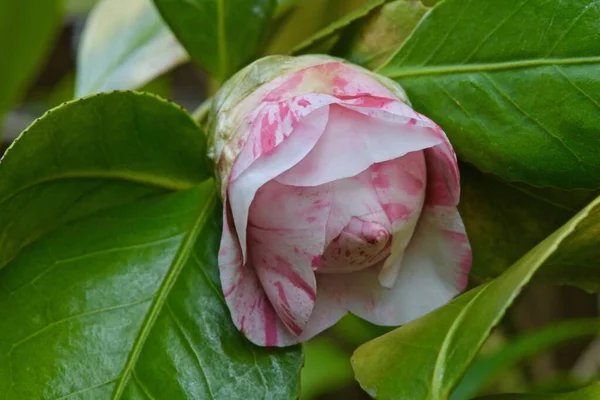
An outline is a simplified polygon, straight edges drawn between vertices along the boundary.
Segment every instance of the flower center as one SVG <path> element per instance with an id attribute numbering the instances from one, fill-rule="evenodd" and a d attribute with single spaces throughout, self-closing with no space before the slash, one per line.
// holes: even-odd
<path id="1" fill-rule="evenodd" d="M 386 226 L 380 222 L 376 221 L 368 221 L 354 216 L 343 230 L 327 247 L 323 255 L 317 265 L 313 267 L 316 271 L 326 273 L 347 273 L 363 269 L 372 266 L 385 258 L 389 252 L 389 246 L 391 242 L 391 236 Z"/>

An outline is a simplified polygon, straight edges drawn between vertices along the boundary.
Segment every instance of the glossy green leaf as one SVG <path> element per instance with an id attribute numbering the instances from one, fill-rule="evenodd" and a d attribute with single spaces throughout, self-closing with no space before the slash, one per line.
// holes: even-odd
<path id="1" fill-rule="evenodd" d="M 357 380 L 368 393 L 379 399 L 446 399 L 461 378 L 491 330 L 498 322 L 507 308 L 536 271 L 556 253 L 568 252 L 573 243 L 587 237 L 589 225 L 600 224 L 600 198 L 597 198 L 562 227 L 529 252 L 499 277 L 460 296 L 447 305 L 362 346 L 356 351 L 352 359 Z M 597 238 L 593 238 L 597 248 Z"/>
<path id="2" fill-rule="evenodd" d="M 578 0 L 480 0 L 476 1 L 446 0 L 434 7 L 392 59 L 378 71 L 403 85 L 416 109 L 430 117 L 443 127 L 461 158 L 474 164 L 481 170 L 494 173 L 510 181 L 521 181 L 538 186 L 552 186 L 564 188 L 600 188 L 600 158 L 596 155 L 600 144 L 600 126 L 598 122 L 600 105 L 600 0 Z"/>
<path id="3" fill-rule="evenodd" d="M 473 264 L 470 276 L 480 280 L 484 280 L 498 276 L 528 251 L 568 220 L 600 193 L 587 191 L 565 191 L 554 189 L 541 189 L 523 185 L 508 184 L 491 175 L 483 174 L 471 166 L 462 163 L 461 168 L 461 199 L 459 210 L 464 221 L 473 251 Z M 596 291 L 600 289 L 600 267 L 594 263 L 587 265 L 579 265 L 583 273 L 578 273 L 570 268 L 551 269 L 549 265 L 538 273 L 536 277 L 551 283 L 570 284 Z"/>
<path id="4" fill-rule="evenodd" d="M 596 400 L 600 398 L 600 384 L 597 383 L 575 391 L 564 393 L 527 394 L 517 394 L 497 395 L 481 397 L 477 400 Z"/>
<path id="5" fill-rule="evenodd" d="M 276 0 L 153 0 L 164 18 L 192 58 L 196 62 L 219 81 L 223 81 L 234 73 L 252 59 L 259 46 L 264 31 L 270 21 L 276 5 Z"/>
<path id="6" fill-rule="evenodd" d="M 296 55 L 312 52 L 315 47 L 324 42 L 354 22 L 368 16 L 370 12 L 380 7 L 387 0 L 369 0 L 360 7 L 354 10 L 335 21 L 330 24 L 302 42 L 296 46 L 291 50 L 291 54 Z"/>
<path id="7" fill-rule="evenodd" d="M 204 154 L 206 145 L 203 133 L 190 116 L 178 107 L 154 96 L 124 92 L 97 95 L 65 104 L 52 110 L 31 125 L 9 149 L 0 165 L 0 269 L 4 267 L 21 249 L 58 226 L 108 207 L 134 202 L 140 198 L 165 192 L 190 188 L 208 178 L 210 174 Z"/>
<path id="8" fill-rule="evenodd" d="M 220 236 L 221 209 L 205 158 L 205 137 L 186 112 L 154 96 L 116 91 L 72 102 L 52 111 L 33 124 L 6 154 L 0 165 L 0 225 L 4 229 L 1 251 L 3 269 L 0 273 L 0 386 L 5 399 L 68 398 L 97 399 L 164 398 L 175 399 L 208 398 L 224 399 L 251 398 L 295 398 L 302 358 L 299 348 L 277 349 L 258 348 L 246 340 L 232 324 L 220 287 L 216 257 Z"/>
<path id="9" fill-rule="evenodd" d="M 60 0 L 0 0 L 0 53 L 2 57 L 0 64 L 0 116 L 13 106 L 26 89 L 39 67 L 60 27 L 62 9 Z"/>
<path id="10" fill-rule="evenodd" d="M 429 9 L 419 0 L 396 0 L 383 5 L 359 23 L 356 28 L 345 31 L 339 42 L 333 50 L 334 54 L 344 58 L 351 62 L 372 70 L 380 66 L 392 56 L 412 32 L 415 27 Z"/>
<path id="11" fill-rule="evenodd" d="M 136 89 L 172 68 L 188 60 L 188 55 L 163 21 L 151 0 L 103 0 L 95 6 L 88 19 L 82 37 L 77 58 L 76 97 L 118 89 Z"/>
<path id="12" fill-rule="evenodd" d="M 508 343 L 493 353 L 481 356 L 475 360 L 451 396 L 449 400 L 468 400 L 472 398 L 489 384 L 501 373 L 511 367 L 544 350 L 550 349 L 566 341 L 598 334 L 600 330 L 600 320 L 594 319 L 585 319 L 561 321 L 537 331 L 523 334 L 513 339 Z"/>

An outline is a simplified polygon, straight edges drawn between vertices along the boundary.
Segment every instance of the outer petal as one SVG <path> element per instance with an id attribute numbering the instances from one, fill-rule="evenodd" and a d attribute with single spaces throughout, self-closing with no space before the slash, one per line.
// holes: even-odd
<path id="1" fill-rule="evenodd" d="M 249 209 L 251 204 L 258 189 L 275 177 L 296 164 L 312 149 L 325 129 L 328 116 L 328 107 L 323 107 L 314 112 L 310 118 L 304 118 L 297 128 L 295 134 L 285 141 L 274 151 L 261 157 L 243 172 L 235 181 L 231 182 L 228 191 L 228 196 L 231 206 L 233 218 L 242 251 L 243 259 L 246 260 L 246 233 Z"/>
<path id="2" fill-rule="evenodd" d="M 342 310 L 348 310 L 367 320 L 380 325 L 400 325 L 410 321 L 444 304 L 463 289 L 466 283 L 466 274 L 471 262 L 471 252 L 460 216 L 454 207 L 436 207 L 424 209 L 412 240 L 406 250 L 395 286 L 390 289 L 381 286 L 378 279 L 379 268 L 371 268 L 351 274 L 333 276 L 325 274 L 317 274 L 318 295 L 313 318 L 323 320 L 324 316 L 318 316 L 317 312 L 336 315 Z"/>
<path id="3" fill-rule="evenodd" d="M 254 270 L 251 265 L 243 265 L 241 250 L 237 238 L 231 229 L 231 222 L 228 217 L 227 203 L 224 203 L 224 212 L 223 230 L 218 260 L 220 271 L 220 277 L 225 299 L 231 313 L 232 319 L 236 327 L 252 342 L 261 346 L 285 346 L 296 343 L 297 339 L 289 333 L 278 317 L 264 291 Z"/>
<path id="4" fill-rule="evenodd" d="M 426 204 L 434 206 L 457 206 L 460 198 L 460 178 L 456 156 L 446 137 L 444 142 L 432 148 L 425 150 L 426 161 L 427 165 L 427 189 Z"/>
<path id="5" fill-rule="evenodd" d="M 260 189 L 252 205 L 248 234 L 249 256 L 265 291 L 279 317 L 293 335 L 298 336 L 303 332 L 313 309 L 316 296 L 316 281 L 312 267 L 318 262 L 325 246 L 325 229 L 331 201 L 331 185 L 313 188 L 302 188 L 286 186 L 272 181 Z"/>

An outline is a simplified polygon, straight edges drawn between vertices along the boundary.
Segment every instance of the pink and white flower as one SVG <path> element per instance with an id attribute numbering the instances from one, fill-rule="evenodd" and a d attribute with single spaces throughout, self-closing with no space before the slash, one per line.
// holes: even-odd
<path id="1" fill-rule="evenodd" d="M 428 118 L 412 110 L 402 89 L 395 83 L 340 60 L 322 56 L 298 57 L 270 57 L 255 62 L 230 80 L 216 97 L 210 123 L 212 136 L 211 156 L 215 162 L 224 201 L 223 232 L 219 257 L 222 288 L 235 325 L 255 344 L 267 346 L 285 346 L 305 341 L 331 326 L 349 311 L 379 325 L 401 325 L 444 304 L 465 288 L 471 263 L 471 250 L 457 209 L 460 193 L 457 160 L 444 132 Z"/>

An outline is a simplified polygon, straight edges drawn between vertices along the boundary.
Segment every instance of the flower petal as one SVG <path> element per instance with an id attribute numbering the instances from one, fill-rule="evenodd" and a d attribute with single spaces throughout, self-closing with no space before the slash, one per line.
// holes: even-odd
<path id="1" fill-rule="evenodd" d="M 312 267 L 319 261 L 325 245 L 325 229 L 331 201 L 331 185 L 311 188 L 300 188 L 283 185 L 275 181 L 270 181 L 259 190 L 252 204 L 248 229 L 248 246 L 249 256 L 265 291 L 279 317 L 293 335 L 298 336 L 302 334 L 313 310 L 316 296 L 316 281 Z"/>
<path id="2" fill-rule="evenodd" d="M 467 274 L 471 261 L 471 252 L 462 222 L 456 209 L 452 207 L 425 207 L 414 235 L 401 260 L 402 265 L 394 286 L 389 289 L 380 285 L 378 278 L 379 268 L 370 268 L 350 274 L 339 275 L 317 274 L 318 295 L 313 318 L 324 318 L 317 315 L 319 309 L 334 314 L 339 307 L 350 311 L 364 319 L 380 325 L 400 325 L 410 321 L 448 302 L 465 287 Z M 322 298 L 326 304 L 319 304 Z"/>
<path id="3" fill-rule="evenodd" d="M 382 103 L 379 107 L 366 104 L 360 107 L 344 104 L 345 107 L 369 116 L 391 122 L 402 123 L 428 129 L 429 133 L 439 139 L 439 143 L 424 150 L 426 158 L 428 174 L 427 185 L 427 204 L 434 205 L 457 206 L 460 198 L 460 177 L 456 155 L 447 137 L 441 128 L 428 118 L 416 112 L 402 102 L 395 101 Z"/>
<path id="4" fill-rule="evenodd" d="M 394 101 L 389 101 L 376 105 L 365 104 L 360 106 L 345 104 L 344 107 L 374 118 L 378 118 L 383 120 L 417 126 L 429 130 L 429 133 L 439 138 L 439 144 L 428 148 L 424 150 L 426 155 L 428 172 L 428 199 L 427 204 L 436 205 L 456 206 L 460 198 L 459 170 L 455 153 L 447 137 L 441 128 L 430 119 L 418 113 L 402 102 Z"/>
<path id="5" fill-rule="evenodd" d="M 460 176 L 456 156 L 447 139 L 442 143 L 425 151 L 427 169 L 427 189 L 426 204 L 434 206 L 457 206 L 460 199 Z"/>
<path id="6" fill-rule="evenodd" d="M 223 229 L 218 260 L 221 282 L 226 302 L 229 308 L 234 325 L 252 342 L 261 346 L 286 346 L 296 343 L 297 339 L 289 333 L 278 317 L 264 291 L 254 270 L 251 265 L 244 266 L 242 262 L 242 254 L 237 238 L 231 230 L 231 222 L 228 217 L 227 204 L 224 204 L 224 214 Z"/>
<path id="7" fill-rule="evenodd" d="M 400 158 L 382 163 L 373 165 L 370 169 L 373 175 L 373 183 L 380 202 L 388 217 L 392 226 L 391 230 L 393 237 L 389 255 L 384 263 L 379 276 L 379 280 L 382 285 L 389 288 L 393 287 L 398 276 L 404 252 L 412 237 L 423 207 L 426 190 L 426 167 L 423 151 L 410 153 Z"/>
<path id="8" fill-rule="evenodd" d="M 274 151 L 258 159 L 235 180 L 231 182 L 228 191 L 228 197 L 231 207 L 234 222 L 241 248 L 243 260 L 247 258 L 246 243 L 246 231 L 250 206 L 258 189 L 284 171 L 295 165 L 311 150 L 323 132 L 328 118 L 328 107 L 323 107 L 314 112 L 310 117 L 303 119 L 295 131 L 297 133 L 286 140 Z"/>
<path id="9" fill-rule="evenodd" d="M 340 105 L 330 105 L 329 119 L 325 132 L 311 151 L 296 166 L 277 177 L 278 182 L 292 185 L 305 186 L 314 186 L 344 178 L 355 176 L 374 164 L 398 158 L 410 152 L 421 150 L 435 146 L 441 143 L 440 137 L 432 133 L 431 128 L 373 118 Z"/>

